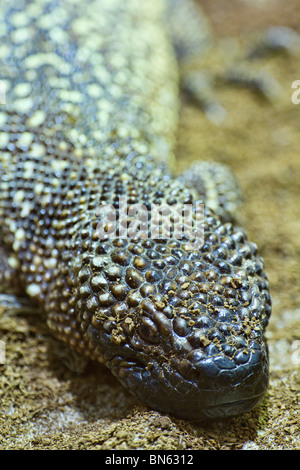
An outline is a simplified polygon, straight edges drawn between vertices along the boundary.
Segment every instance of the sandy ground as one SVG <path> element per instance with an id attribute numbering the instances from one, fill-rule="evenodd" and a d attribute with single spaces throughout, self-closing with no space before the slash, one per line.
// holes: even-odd
<path id="1" fill-rule="evenodd" d="M 0 367 L 0 449 L 199 449 L 300 449 L 300 288 L 300 161 L 298 152 L 300 147 L 300 106 L 291 103 L 292 82 L 300 78 L 300 49 L 298 55 L 281 55 L 251 62 L 252 70 L 266 71 L 278 80 L 281 87 L 280 98 L 271 104 L 251 91 L 223 85 L 216 88 L 216 95 L 228 113 L 225 122 L 218 126 L 210 122 L 196 106 L 184 98 L 178 144 L 178 170 L 182 171 L 195 158 L 212 159 L 230 165 L 238 178 L 244 197 L 241 219 L 250 239 L 256 242 L 264 259 L 270 282 L 273 301 L 273 313 L 267 334 L 271 361 L 269 390 L 261 405 L 245 415 L 223 421 L 208 422 L 184 421 L 152 411 L 136 401 L 118 383 L 106 369 L 91 363 L 82 374 L 73 373 L 65 367 L 61 349 L 46 329 L 42 320 L 33 314 L 13 315 L 4 309 L 0 311 L 0 339 L 6 343 L 6 364 Z M 269 26 L 279 24 L 294 27 L 300 33 L 300 3 L 296 0 L 249 1 L 233 0 L 206 0 L 201 2 L 211 21 L 213 31 L 222 50 L 227 46 L 231 52 L 236 50 L 238 44 L 247 47 L 256 37 L 255 33 Z M 218 61 L 213 56 L 208 58 L 206 64 L 214 66 Z"/>

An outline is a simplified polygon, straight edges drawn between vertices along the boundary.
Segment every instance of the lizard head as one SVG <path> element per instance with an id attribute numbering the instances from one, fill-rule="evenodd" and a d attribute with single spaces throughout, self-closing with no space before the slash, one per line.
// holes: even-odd
<path id="1" fill-rule="evenodd" d="M 169 239 L 108 239 L 97 243 L 94 251 L 88 250 L 76 272 L 78 299 L 78 314 L 92 347 L 123 385 L 141 400 L 152 408 L 186 418 L 193 419 L 236 415 L 249 410 L 263 397 L 268 384 L 268 355 L 264 337 L 264 332 L 271 310 L 271 305 L 267 279 L 255 244 L 248 242 L 244 233 L 229 223 L 223 224 L 211 211 L 205 210 L 204 242 L 200 249 L 188 250 L 185 240 Z"/>

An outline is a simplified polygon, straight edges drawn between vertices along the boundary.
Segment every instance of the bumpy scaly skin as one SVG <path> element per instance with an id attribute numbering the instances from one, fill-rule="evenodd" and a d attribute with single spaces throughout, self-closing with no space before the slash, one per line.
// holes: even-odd
<path id="1" fill-rule="evenodd" d="M 118 196 L 127 196 L 129 204 L 142 203 L 149 207 L 152 203 L 183 204 L 196 202 L 197 194 L 182 181 L 174 179 L 164 165 L 156 161 L 172 159 L 172 148 L 177 119 L 178 74 L 173 52 L 163 28 L 161 1 L 117 0 L 73 1 L 35 0 L 10 2 L 1 7 L 0 74 L 7 87 L 6 104 L 0 107 L 0 225 L 1 243 L 6 253 L 6 281 L 10 271 L 13 286 L 22 289 L 40 305 L 54 334 L 80 353 L 106 364 L 124 385 L 151 407 L 188 418 L 212 417 L 237 414 L 248 410 L 262 398 L 268 383 L 268 357 L 263 333 L 271 311 L 268 284 L 255 244 L 248 242 L 244 233 L 205 208 L 204 241 L 203 248 L 191 250 L 185 239 L 99 239 L 97 207 L 110 203 L 118 210 Z"/>

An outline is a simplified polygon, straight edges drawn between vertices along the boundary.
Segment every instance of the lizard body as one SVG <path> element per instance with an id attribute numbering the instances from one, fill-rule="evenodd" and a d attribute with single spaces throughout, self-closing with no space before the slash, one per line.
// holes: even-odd
<path id="1" fill-rule="evenodd" d="M 153 204 L 184 205 L 207 200 L 205 193 L 201 196 L 181 179 L 174 178 L 166 163 L 172 160 L 179 105 L 178 98 L 179 75 L 175 55 L 164 24 L 164 3 L 158 0 L 149 2 L 106 0 L 84 1 L 35 0 L 31 1 L 5 2 L 1 12 L 0 77 L 6 88 L 6 102 L 0 109 L 0 236 L 6 272 L 2 271 L 2 280 L 27 293 L 41 308 L 54 335 L 81 354 L 107 365 L 122 384 L 150 407 L 187 418 L 215 417 L 233 415 L 249 410 L 261 400 L 268 383 L 268 355 L 264 335 L 271 309 L 267 277 L 255 244 L 248 241 L 244 232 L 205 206 L 204 243 L 199 249 L 190 249 L 186 239 L 150 237 L 145 239 L 110 237 L 108 232 L 101 240 L 97 231 L 101 218 L 98 209 L 108 204 L 119 215 L 120 196 L 125 196 L 129 205 L 142 204 L 149 209 Z M 133 221 L 126 213 L 123 226 Z"/>

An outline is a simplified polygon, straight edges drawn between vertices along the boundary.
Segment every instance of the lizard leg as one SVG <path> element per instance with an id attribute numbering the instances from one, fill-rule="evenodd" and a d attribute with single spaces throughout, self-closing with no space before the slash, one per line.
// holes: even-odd
<path id="1" fill-rule="evenodd" d="M 240 86 L 247 87 L 257 92 L 271 103 L 276 103 L 280 96 L 281 90 L 279 84 L 271 74 L 258 71 L 259 60 L 274 56 L 281 54 L 285 54 L 292 57 L 299 56 L 300 42 L 300 36 L 297 32 L 290 28 L 281 26 L 275 26 L 267 29 L 259 34 L 258 38 L 250 40 L 250 43 L 243 52 L 243 56 L 239 59 L 238 63 L 232 64 L 227 70 L 223 78 L 228 84 L 232 84 L 236 86 Z M 255 60 L 255 66 L 252 65 Z"/>
<path id="2" fill-rule="evenodd" d="M 226 112 L 214 98 L 214 91 L 218 85 L 233 86 L 251 90 L 270 103 L 275 104 L 280 100 L 282 93 L 281 85 L 272 74 L 266 71 L 261 66 L 261 61 L 269 57 L 284 54 L 294 57 L 299 56 L 300 42 L 300 35 L 295 31 L 286 27 L 273 27 L 261 33 L 258 38 L 249 38 L 248 45 L 241 46 L 236 39 L 231 42 L 234 52 L 228 52 L 228 44 L 218 45 L 211 50 L 211 57 L 214 53 L 216 57 L 215 62 L 219 62 L 214 70 L 208 74 L 195 70 L 190 71 L 184 76 L 183 83 L 183 87 L 194 100 L 197 103 L 203 108 L 209 119 L 219 125 L 226 117 Z M 204 81 L 210 85 L 204 87 Z"/>
<path id="3" fill-rule="evenodd" d="M 166 24 L 177 58 L 179 64 L 179 68 L 181 87 L 187 94 L 195 100 L 210 120 L 217 124 L 223 121 L 226 115 L 226 111 L 218 100 L 216 99 L 214 91 L 215 85 L 215 76 L 204 66 L 198 61 L 209 55 L 214 46 L 214 42 L 209 23 L 199 6 L 192 0 L 168 0 L 166 14 Z"/>
<path id="4" fill-rule="evenodd" d="M 266 57 L 271 54 L 285 53 L 291 55 L 297 55 L 300 47 L 300 35 L 295 31 L 286 27 L 271 27 L 254 38 L 249 38 L 248 45 L 241 45 L 235 38 L 228 41 L 214 41 L 209 25 L 199 6 L 192 0 L 168 0 L 168 21 L 170 34 L 179 62 L 182 88 L 203 110 L 207 117 L 214 123 L 219 125 L 226 119 L 227 113 L 221 103 L 217 100 L 215 90 L 219 84 L 231 85 L 250 89 L 271 103 L 276 103 L 280 98 L 282 91 L 279 83 L 271 74 L 260 69 L 259 59 Z"/>
<path id="5" fill-rule="evenodd" d="M 10 314 L 24 314 L 28 313 L 33 314 L 40 314 L 40 310 L 33 304 L 31 299 L 27 297 L 23 290 L 21 288 L 18 279 L 18 264 L 13 255 L 7 255 L 6 250 L 2 247 L 0 247 L 0 307 L 9 311 Z M 88 360 L 75 351 L 62 348 L 60 343 L 54 345 L 54 355 L 70 370 L 77 373 L 82 373 L 86 366 Z"/>
<path id="6" fill-rule="evenodd" d="M 300 35 L 296 31 L 291 28 L 282 26 L 274 26 L 269 28 L 263 32 L 255 45 L 251 49 L 247 55 L 247 58 L 251 60 L 252 59 L 262 58 L 271 55 L 282 54 L 282 53 L 290 55 L 299 55 L 300 41 Z"/>
<path id="7" fill-rule="evenodd" d="M 169 0 L 168 15 L 169 30 L 179 63 L 181 83 L 182 87 L 195 102 L 201 107 L 208 118 L 216 124 L 221 124 L 226 118 L 227 112 L 217 98 L 215 92 L 217 85 L 223 84 L 249 88 L 272 103 L 277 103 L 281 95 L 281 87 L 272 75 L 260 69 L 259 59 L 271 54 L 280 53 L 294 54 L 300 49 L 300 37 L 296 32 L 288 28 L 274 27 L 253 38 L 247 38 L 247 45 L 240 45 L 238 41 L 233 39 L 215 44 L 208 23 L 197 4 L 190 0 Z M 183 174 L 182 178 L 187 186 L 195 189 L 200 198 L 204 199 L 205 203 L 225 220 L 236 220 L 241 199 L 241 195 L 235 178 L 227 167 L 218 163 L 197 161 Z"/>
<path id="8" fill-rule="evenodd" d="M 229 167 L 223 164 L 215 162 L 198 160 L 192 163 L 189 168 L 185 171 L 181 177 L 187 187 L 192 188 L 196 191 L 200 199 L 204 200 L 206 205 L 221 217 L 224 222 L 231 221 L 235 221 L 237 216 L 239 207 L 241 202 L 241 193 L 236 179 Z"/>
<path id="9" fill-rule="evenodd" d="M 209 54 L 213 48 L 213 39 L 208 22 L 197 4 L 192 0 L 169 0 L 167 13 L 169 33 L 178 59 L 182 88 L 194 98 L 204 111 L 208 118 L 217 124 L 221 122 L 227 114 L 220 102 L 216 99 L 214 91 L 216 78 L 205 70 L 200 70 L 199 57 Z M 205 204 L 221 216 L 224 221 L 234 220 L 240 203 L 240 192 L 237 182 L 230 169 L 225 165 L 219 163 L 206 161 L 195 161 L 184 173 L 181 178 L 186 186 L 195 190 L 200 199 L 204 200 Z"/>

